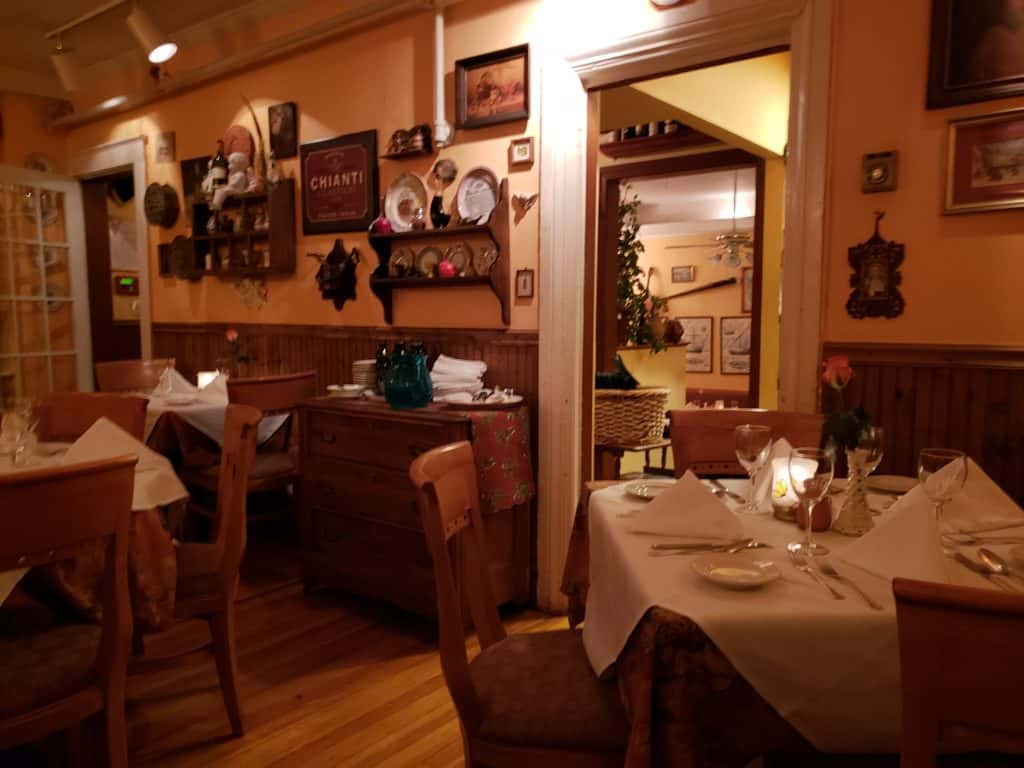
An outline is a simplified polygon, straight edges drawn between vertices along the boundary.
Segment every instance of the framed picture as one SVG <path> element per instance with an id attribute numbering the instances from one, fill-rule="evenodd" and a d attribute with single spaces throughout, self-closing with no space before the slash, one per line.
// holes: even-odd
<path id="1" fill-rule="evenodd" d="M 302 208 L 303 234 L 315 234 L 366 230 L 378 214 L 378 180 L 376 131 L 372 130 L 301 145 Z"/>
<path id="2" fill-rule="evenodd" d="M 721 317 L 720 322 L 720 347 L 721 353 L 720 374 L 749 375 L 751 363 L 751 317 L 736 317 Z"/>
<path id="3" fill-rule="evenodd" d="M 741 274 L 741 311 L 745 313 L 751 313 L 753 310 L 753 267 L 743 267 Z"/>
<path id="4" fill-rule="evenodd" d="M 159 163 L 170 163 L 176 161 L 175 138 L 175 134 L 172 130 L 171 132 L 161 132 L 156 135 L 155 148 L 155 160 Z"/>
<path id="5" fill-rule="evenodd" d="M 187 204 L 203 198 L 202 183 L 208 171 L 211 156 L 203 156 L 180 161 L 183 197 Z"/>
<path id="6" fill-rule="evenodd" d="M 713 369 L 713 318 L 709 316 L 698 317 L 678 317 L 674 318 L 683 326 L 682 342 L 688 345 L 686 352 L 686 373 L 711 373 Z"/>
<path id="7" fill-rule="evenodd" d="M 455 61 L 455 73 L 457 128 L 475 128 L 529 118 L 529 45 L 522 45 Z"/>
<path id="8" fill-rule="evenodd" d="M 674 283 L 683 283 L 694 282 L 696 278 L 696 266 L 692 265 L 676 266 L 671 268 L 671 281 Z"/>
<path id="9" fill-rule="evenodd" d="M 508 161 L 510 167 L 528 167 L 533 165 L 534 159 L 534 140 L 532 136 L 527 138 L 515 139 L 511 141 L 509 148 L 509 156 Z"/>
<path id="10" fill-rule="evenodd" d="M 977 118 L 967 118 L 950 122 L 949 128 L 945 204 L 944 213 L 962 213 L 1001 210 L 1024 207 L 1024 110 L 1015 110 Z"/>
<path id="11" fill-rule="evenodd" d="M 933 0 L 927 105 L 930 109 L 1024 94 L 1024 56 L 1020 55 L 1021 45 L 1017 36 L 1024 19 L 1024 10 L 1019 3 L 1002 0 Z"/>
<path id="12" fill-rule="evenodd" d="M 270 139 L 270 148 L 276 159 L 296 157 L 297 151 L 297 133 L 296 106 L 294 102 L 279 103 L 268 108 L 268 116 Z"/>
<path id="13" fill-rule="evenodd" d="M 524 269 L 516 271 L 516 298 L 531 298 L 534 294 L 534 270 L 530 269 Z"/>

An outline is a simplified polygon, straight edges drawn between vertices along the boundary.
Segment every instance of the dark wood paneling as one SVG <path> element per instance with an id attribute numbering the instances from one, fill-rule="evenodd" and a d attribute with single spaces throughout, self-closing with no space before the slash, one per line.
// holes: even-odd
<path id="1" fill-rule="evenodd" d="M 885 428 L 887 435 L 886 454 L 878 472 L 916 475 L 916 457 L 923 447 L 948 447 L 964 450 L 1018 502 L 1024 502 L 1024 348 L 974 347 L 826 342 L 824 355 L 848 354 L 856 374 L 846 393 L 847 405 L 862 403 L 874 421 Z M 834 408 L 833 394 L 826 388 L 823 394 L 823 408 Z"/>

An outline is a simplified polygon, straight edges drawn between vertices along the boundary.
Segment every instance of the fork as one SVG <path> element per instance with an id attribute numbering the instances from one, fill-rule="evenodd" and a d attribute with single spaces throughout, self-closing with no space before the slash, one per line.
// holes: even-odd
<path id="1" fill-rule="evenodd" d="M 865 602 L 868 606 L 874 610 L 883 610 L 882 606 L 862 590 L 856 583 L 840 574 L 829 561 L 818 559 L 816 561 L 818 568 L 825 576 L 836 580 L 853 589 Z"/>
<path id="2" fill-rule="evenodd" d="M 789 552 L 790 558 L 796 568 L 810 576 L 816 582 L 825 588 L 830 592 L 834 599 L 841 600 L 845 599 L 845 596 L 821 578 L 815 570 L 810 565 L 805 557 L 795 552 Z"/>

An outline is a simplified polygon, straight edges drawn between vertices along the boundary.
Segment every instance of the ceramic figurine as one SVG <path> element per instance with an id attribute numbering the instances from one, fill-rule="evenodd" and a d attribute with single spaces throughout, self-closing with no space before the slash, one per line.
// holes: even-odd
<path id="1" fill-rule="evenodd" d="M 272 186 L 278 184 L 282 178 L 281 172 L 277 162 L 275 154 L 272 149 L 269 154 L 269 164 L 267 174 L 267 182 Z"/>
<path id="2" fill-rule="evenodd" d="M 211 206 L 212 210 L 220 210 L 225 200 L 229 197 L 244 193 L 249 186 L 248 159 L 244 153 L 234 152 L 228 156 L 228 180 L 226 185 L 218 187 L 214 192 Z"/>

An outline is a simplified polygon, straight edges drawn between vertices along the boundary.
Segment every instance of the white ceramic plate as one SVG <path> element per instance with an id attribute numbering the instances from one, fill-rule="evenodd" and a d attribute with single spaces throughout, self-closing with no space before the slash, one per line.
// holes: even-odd
<path id="1" fill-rule="evenodd" d="M 918 484 L 918 480 L 912 477 L 895 475 L 873 475 L 868 477 L 866 484 L 869 490 L 885 493 L 896 494 L 903 494 L 908 492 Z"/>
<path id="2" fill-rule="evenodd" d="M 748 590 L 761 587 L 778 579 L 781 575 L 779 569 L 766 556 L 755 551 L 732 553 L 711 553 L 699 556 L 690 565 L 697 574 L 717 585 L 736 590 Z"/>
<path id="3" fill-rule="evenodd" d="M 661 493 L 674 485 L 676 481 L 671 479 L 647 479 L 628 484 L 625 488 L 625 493 L 636 498 L 647 500 L 653 499 Z"/>
<path id="4" fill-rule="evenodd" d="M 427 208 L 427 190 L 421 179 L 417 176 L 408 172 L 400 175 L 390 185 L 385 197 L 385 214 L 396 232 L 404 232 L 412 229 L 413 215 L 417 208 Z"/>
<path id="5" fill-rule="evenodd" d="M 477 167 L 467 172 L 459 184 L 456 195 L 456 207 L 463 223 L 486 223 L 497 204 L 499 192 L 499 183 L 497 177 L 490 169 L 483 167 Z"/>

